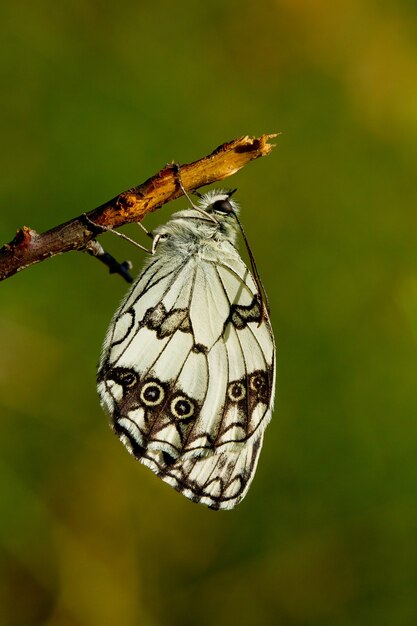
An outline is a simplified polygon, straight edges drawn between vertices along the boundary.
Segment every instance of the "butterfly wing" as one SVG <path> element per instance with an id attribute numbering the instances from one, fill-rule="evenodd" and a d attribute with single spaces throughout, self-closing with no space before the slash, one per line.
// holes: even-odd
<path id="1" fill-rule="evenodd" d="M 262 314 L 257 288 L 249 271 L 232 245 L 226 241 L 204 256 L 183 258 L 161 256 L 152 260 L 142 273 L 113 319 L 105 343 L 99 371 L 98 386 L 102 402 L 111 415 L 113 428 L 130 452 L 164 480 L 189 498 L 217 509 L 233 508 L 244 496 L 254 475 L 262 443 L 264 430 L 271 417 L 275 378 L 275 352 L 272 332 L 268 317 Z"/>

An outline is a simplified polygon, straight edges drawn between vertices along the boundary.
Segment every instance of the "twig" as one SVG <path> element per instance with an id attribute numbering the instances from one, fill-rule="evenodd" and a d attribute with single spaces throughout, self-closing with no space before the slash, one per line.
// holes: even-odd
<path id="1" fill-rule="evenodd" d="M 132 265 L 128 260 L 120 263 L 111 255 L 102 248 L 101 244 L 97 240 L 93 239 L 86 246 L 85 251 L 99 260 L 109 268 L 109 273 L 116 273 L 122 276 L 127 283 L 132 283 L 133 279 L 129 271 L 132 269 Z"/>
<path id="2" fill-rule="evenodd" d="M 94 244 L 90 243 L 105 230 L 101 227 L 113 229 L 130 222 L 140 222 L 145 215 L 159 208 L 164 204 L 181 196 L 182 192 L 172 166 L 168 165 L 146 181 L 138 186 L 123 192 L 108 202 L 93 210 L 41 234 L 26 226 L 20 229 L 12 241 L 4 245 L 0 250 L 0 281 L 28 267 L 45 259 L 70 250 L 87 251 L 102 259 L 112 270 L 123 275 L 127 271 L 127 266 L 105 258 L 101 254 L 94 254 Z M 274 146 L 267 141 L 277 136 L 275 133 L 257 138 L 245 136 L 221 145 L 209 155 L 190 164 L 181 165 L 181 176 L 185 189 L 194 190 L 230 176 L 254 159 L 268 155 Z M 96 228 L 91 224 L 98 224 Z"/>

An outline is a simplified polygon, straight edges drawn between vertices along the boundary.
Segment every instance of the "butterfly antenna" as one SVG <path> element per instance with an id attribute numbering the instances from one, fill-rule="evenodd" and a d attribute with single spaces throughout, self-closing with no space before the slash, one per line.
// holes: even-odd
<path id="1" fill-rule="evenodd" d="M 236 213 L 234 211 L 233 214 L 237 222 L 244 240 L 245 244 L 249 257 L 253 274 L 258 291 L 261 303 L 262 308 L 261 315 L 261 322 L 265 316 L 265 312 L 270 313 L 269 301 L 263 284 L 258 271 L 254 257 L 252 252 L 242 224 L 239 219 Z"/>
<path id="2" fill-rule="evenodd" d="M 177 178 L 178 183 L 183 193 L 188 200 L 192 208 L 200 213 L 206 217 L 211 221 L 217 224 L 217 220 L 210 214 L 194 204 L 190 196 L 186 190 L 183 184 L 180 169 L 180 165 L 176 163 L 172 163 L 172 167 Z M 194 192 L 199 197 L 203 197 L 198 192 Z"/>

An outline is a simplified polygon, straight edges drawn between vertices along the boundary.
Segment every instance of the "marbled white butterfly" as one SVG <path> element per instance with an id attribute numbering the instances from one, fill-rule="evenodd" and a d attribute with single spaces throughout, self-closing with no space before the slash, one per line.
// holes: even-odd
<path id="1" fill-rule="evenodd" d="M 233 192 L 218 190 L 202 195 L 198 206 L 174 214 L 168 222 L 154 231 L 153 253 L 113 318 L 104 343 L 98 374 L 98 389 L 102 404 L 110 414 L 112 427 L 131 454 L 186 497 L 215 509 L 232 509 L 243 499 L 254 476 L 263 440 L 263 434 L 272 414 L 275 380 L 275 350 L 273 334 L 265 302 L 266 298 L 249 247 L 253 277 L 236 250 L 235 243 L 239 225 L 237 204 L 229 198 Z"/>

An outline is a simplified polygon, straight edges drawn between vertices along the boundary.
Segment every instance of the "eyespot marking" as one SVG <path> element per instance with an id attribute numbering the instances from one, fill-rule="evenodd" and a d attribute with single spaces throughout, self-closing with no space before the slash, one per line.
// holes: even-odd
<path id="1" fill-rule="evenodd" d="M 182 395 L 178 395 L 172 399 L 170 407 L 172 415 L 176 418 L 180 420 L 184 420 L 192 417 L 195 411 L 195 406 L 193 402 L 187 397 Z"/>
<path id="2" fill-rule="evenodd" d="M 265 377 L 265 373 L 261 372 L 257 372 L 250 377 L 249 383 L 251 390 L 255 392 L 256 393 L 262 393 L 265 391 L 266 383 Z"/>
<path id="3" fill-rule="evenodd" d="M 164 389 L 160 383 L 154 380 L 150 380 L 152 381 L 145 382 L 142 387 L 140 393 L 140 400 L 147 406 L 152 407 L 157 406 L 163 402 L 165 395 Z"/>
<path id="4" fill-rule="evenodd" d="M 233 402 L 238 402 L 244 399 L 246 395 L 246 389 L 244 385 L 240 382 L 232 382 L 229 386 L 228 391 L 228 395 L 229 399 Z"/>

